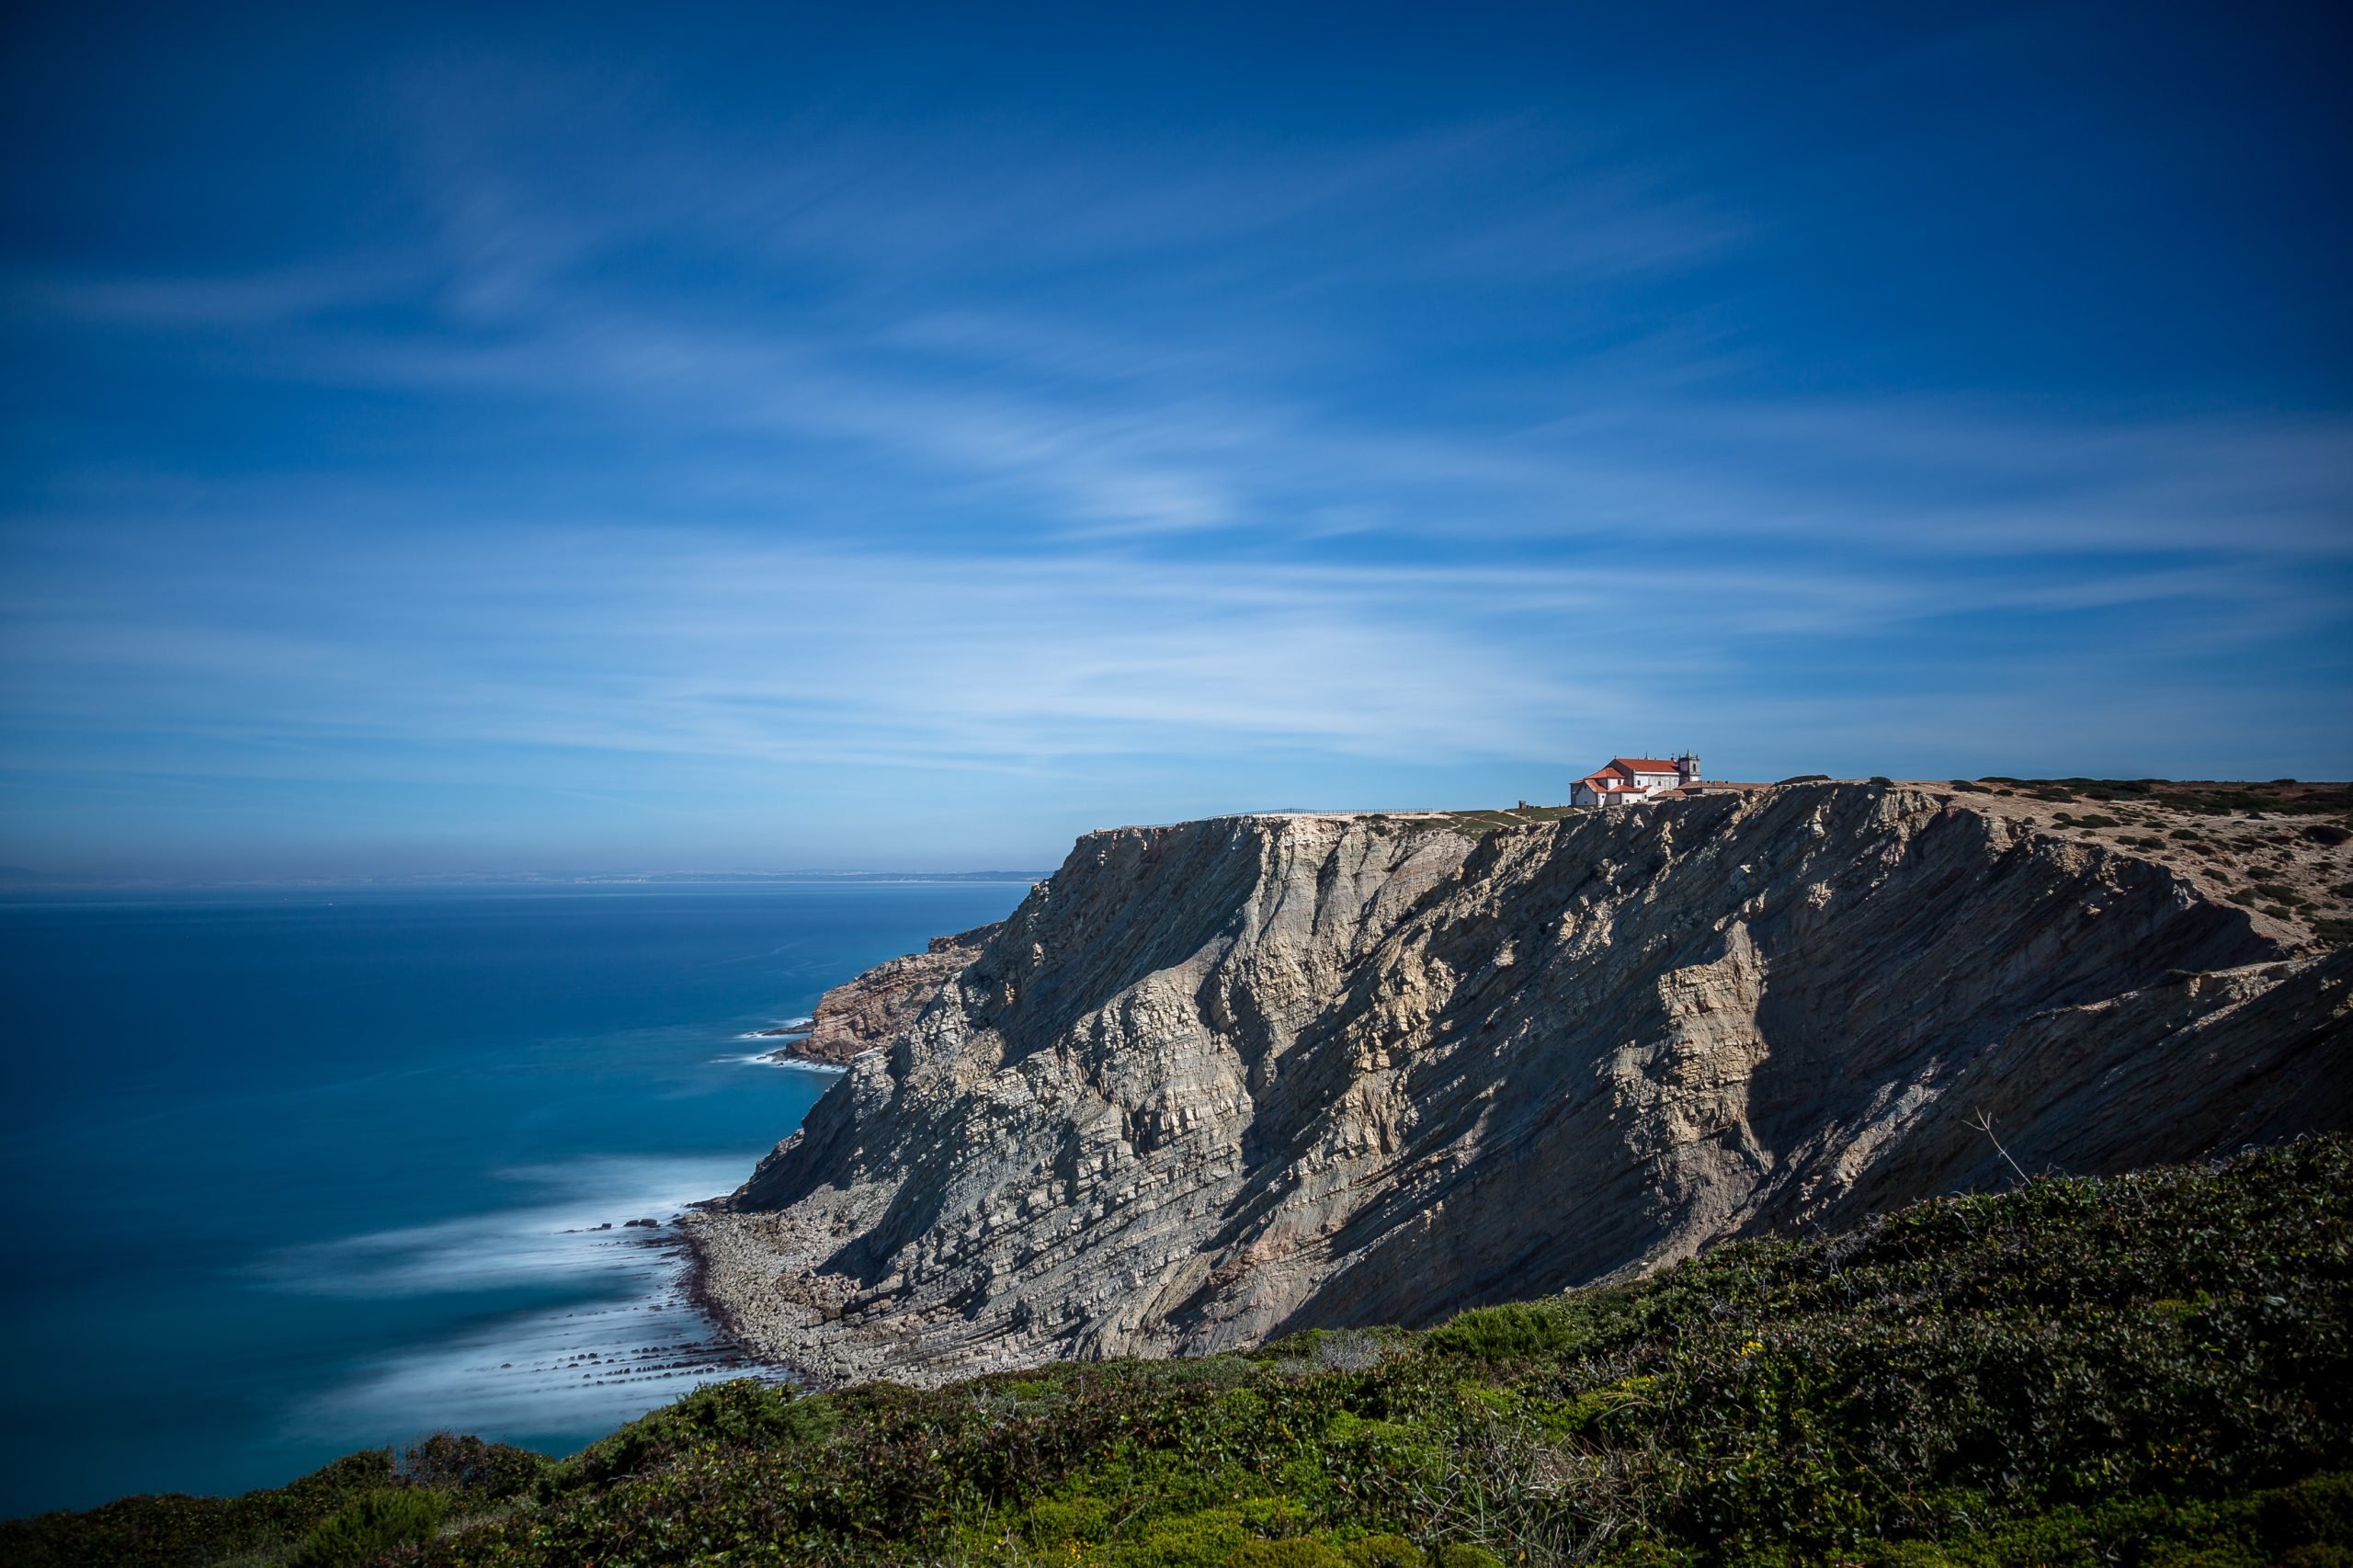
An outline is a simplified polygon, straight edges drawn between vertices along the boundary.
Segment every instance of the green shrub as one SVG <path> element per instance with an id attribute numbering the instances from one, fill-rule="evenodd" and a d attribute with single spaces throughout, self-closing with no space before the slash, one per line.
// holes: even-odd
<path id="1" fill-rule="evenodd" d="M 1411 1540 L 1400 1535 L 1386 1534 L 1363 1537 L 1344 1546 L 1341 1554 L 1352 1568 L 1427 1568 L 1428 1556 Z"/>
<path id="2" fill-rule="evenodd" d="M 1587 1290 L 1572 1296 L 1529 1302 L 1516 1302 L 1468 1310 L 1425 1335 L 1425 1345 L 1432 1350 L 1492 1361 L 1506 1361 L 1565 1354 L 1614 1322 L 1624 1305 L 1622 1291 Z"/>
<path id="3" fill-rule="evenodd" d="M 1029 1506 L 1025 1532 L 1036 1545 L 1048 1550 L 1068 1541 L 1086 1541 L 1101 1539 L 1113 1521 L 1109 1506 L 1098 1497 L 1080 1496 L 1075 1498 L 1041 1500 Z"/>
<path id="4" fill-rule="evenodd" d="M 529 1491 L 551 1464 L 541 1454 L 506 1444 L 488 1443 L 479 1437 L 444 1432 L 433 1434 L 401 1453 L 393 1462 L 393 1473 L 412 1485 L 430 1487 L 446 1492 L 474 1494 L 490 1501 L 503 1500 Z"/>
<path id="5" fill-rule="evenodd" d="M 199 1568 L 227 1559 L 258 1554 L 283 1562 L 283 1548 L 356 1498 L 393 1482 L 392 1459 L 386 1449 L 374 1449 L 346 1456 L 281 1488 L 261 1489 L 233 1497 L 200 1497 L 176 1494 L 129 1497 L 79 1514 L 55 1513 L 27 1519 L 0 1521 L 0 1562 L 17 1568 Z"/>
<path id="6" fill-rule="evenodd" d="M 427 1488 L 404 1487 L 375 1490 L 320 1523 L 302 1540 L 295 1554 L 296 1568 L 357 1568 L 397 1547 L 430 1539 L 449 1511 L 451 1502 L 446 1494 Z"/>
<path id="7" fill-rule="evenodd" d="M 2054 812 L 2054 822 L 2062 827 L 2075 829 L 2113 828 L 2125 825 L 2120 820 L 2109 814 L 2094 812 L 2079 816 L 2065 811 Z"/>
<path id="8" fill-rule="evenodd" d="M 1333 1548 L 1310 1537 L 1285 1540 L 1247 1541 L 1226 1556 L 1222 1568 L 1349 1568 L 1348 1560 Z"/>
<path id="9" fill-rule="evenodd" d="M 547 1496 L 637 1472 L 676 1454 L 706 1444 L 735 1449 L 821 1443 L 835 1426 L 835 1412 L 826 1400 L 804 1398 L 791 1386 L 740 1379 L 706 1386 L 588 1446 L 572 1458 L 549 1468 L 540 1485 Z"/>
<path id="10" fill-rule="evenodd" d="M 1220 1507 L 1163 1519 L 1147 1529 L 1140 1540 L 1113 1546 L 1108 1557 L 1120 1568 L 1220 1568 L 1249 1539 L 1238 1510 Z"/>
<path id="11" fill-rule="evenodd" d="M 1476 1545 L 1455 1543 L 1439 1546 L 1435 1554 L 1435 1568 L 1505 1568 L 1502 1559 L 1492 1552 Z"/>
<path id="12" fill-rule="evenodd" d="M 2260 1532 L 2266 1548 L 2279 1554 L 2299 1548 L 2353 1549 L 2353 1474 L 2323 1475 L 2268 1494 L 2263 1500 L 2258 1514 Z"/>

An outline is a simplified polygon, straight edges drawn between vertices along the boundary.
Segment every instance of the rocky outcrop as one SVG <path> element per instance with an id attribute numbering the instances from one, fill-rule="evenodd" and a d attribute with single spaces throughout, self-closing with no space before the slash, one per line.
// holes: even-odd
<path id="1" fill-rule="evenodd" d="M 897 1019 L 722 1209 L 689 1218 L 710 1291 L 751 1346 L 820 1374 L 926 1381 L 1059 1357 L 1219 1351 L 1300 1326 L 1427 1322 L 1478 1302 L 1528 1296 L 1652 1267 L 1721 1237 L 1808 1222 L 1837 1223 L 1919 1195 L 2010 1180 L 2008 1162 L 2093 1174 L 2353 1122 L 2347 1047 L 2353 953 L 2318 950 L 2149 858 L 2065 839 L 1951 793 L 1878 783 L 1798 785 L 1533 824 L 1472 840 L 1405 819 L 1269 815 L 1093 834 L 914 1015 Z"/>
<path id="2" fill-rule="evenodd" d="M 1001 921 L 956 935 L 931 937 L 926 952 L 890 960 L 823 994 L 803 1030 L 776 1029 L 762 1033 L 791 1036 L 790 1043 L 768 1055 L 778 1061 L 801 1060 L 835 1065 L 846 1064 L 863 1051 L 886 1043 L 915 1021 L 949 983 L 974 960 L 985 941 L 1001 928 Z"/>

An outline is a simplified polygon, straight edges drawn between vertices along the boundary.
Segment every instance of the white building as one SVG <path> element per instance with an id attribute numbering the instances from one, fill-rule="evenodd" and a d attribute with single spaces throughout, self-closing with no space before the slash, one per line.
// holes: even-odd
<path id="1" fill-rule="evenodd" d="M 1615 757 L 1603 768 L 1577 781 L 1571 795 L 1573 806 L 1613 806 L 1649 801 L 1663 793 L 1699 782 L 1699 758 L 1688 755 L 1670 760 Z"/>

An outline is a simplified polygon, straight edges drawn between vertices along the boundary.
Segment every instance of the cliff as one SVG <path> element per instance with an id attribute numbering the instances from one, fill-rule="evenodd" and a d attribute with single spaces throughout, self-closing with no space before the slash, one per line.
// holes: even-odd
<path id="1" fill-rule="evenodd" d="M 890 960 L 826 992 L 814 1007 L 805 1029 L 769 1055 L 772 1060 L 803 1060 L 835 1065 L 845 1065 L 860 1053 L 888 1042 L 915 1020 L 947 983 L 970 965 L 1002 922 L 961 933 L 931 938 L 925 952 Z"/>
<path id="2" fill-rule="evenodd" d="M 2233 906 L 2203 870 L 2027 820 L 2024 801 L 1878 783 L 1808 784 L 1535 823 L 1472 839 L 1407 818 L 1263 816 L 1094 834 L 877 1049 L 868 1051 L 722 1209 L 690 1221 L 711 1294 L 756 1348 L 822 1374 L 925 1381 L 1062 1357 L 1204 1352 L 1254 1344 L 1290 1327 L 1429 1323 L 1462 1308 L 1650 1268 L 1725 1236 L 1853 1219 L 1927 1194 L 2006 1181 L 2008 1164 L 2096 1175 L 2353 1122 L 2353 1074 L 2344 1071 L 2353 952 L 2316 949 L 2288 921 Z M 2342 846 L 2295 848 L 2307 884 L 2344 880 Z"/>

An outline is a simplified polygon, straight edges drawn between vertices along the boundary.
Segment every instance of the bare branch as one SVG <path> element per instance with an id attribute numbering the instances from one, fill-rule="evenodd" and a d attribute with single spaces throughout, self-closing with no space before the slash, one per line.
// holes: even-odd
<path id="1" fill-rule="evenodd" d="M 1968 1123 L 1984 1133 L 2001 1156 L 2015 1173 L 2021 1183 L 2028 1183 L 2030 1179 L 1996 1137 L 1994 1131 L 1995 1123 L 1989 1113 L 1981 1108 L 1975 1119 Z"/>

